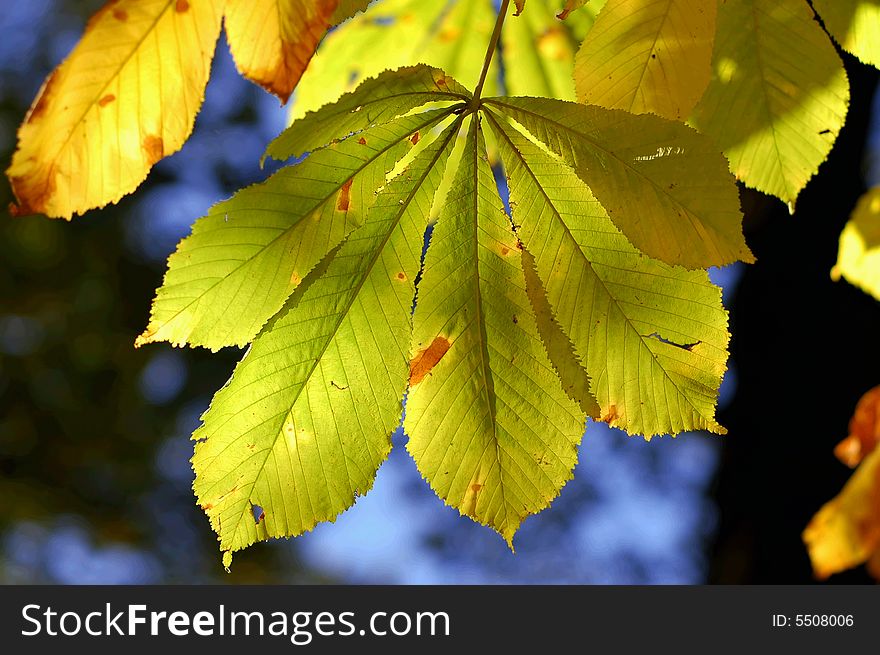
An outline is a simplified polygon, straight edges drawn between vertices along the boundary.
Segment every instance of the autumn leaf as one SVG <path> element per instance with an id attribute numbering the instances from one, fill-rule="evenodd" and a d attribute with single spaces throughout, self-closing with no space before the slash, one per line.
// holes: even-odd
<path id="1" fill-rule="evenodd" d="M 823 506 L 803 532 L 803 539 L 808 549 L 816 577 L 821 579 L 869 561 L 869 571 L 879 579 L 880 545 L 880 448 L 876 448 L 880 440 L 880 387 L 875 387 L 860 399 L 850 425 L 850 435 L 835 448 L 835 453 L 846 465 L 858 467 L 839 495 Z"/>
<path id="2" fill-rule="evenodd" d="M 842 63 L 829 38 L 814 19 L 809 5 L 802 0 L 739 0 L 719 4 L 712 78 L 691 119 L 693 125 L 716 141 L 730 161 L 731 170 L 747 185 L 779 198 L 793 211 L 797 197 L 828 155 L 845 121 L 849 100 L 849 86 Z"/>
<path id="3" fill-rule="evenodd" d="M 571 166 L 589 187 L 617 226 L 640 251 L 654 258 L 693 269 L 753 259 L 742 234 L 738 193 L 724 159 L 710 140 L 682 124 L 650 115 L 635 115 L 622 111 L 562 102 L 545 98 L 489 98 L 486 103 L 512 117 Z"/>
<path id="4" fill-rule="evenodd" d="M 420 152 L 405 170 L 380 191 L 365 220 L 336 251 L 331 252 L 291 295 L 284 308 L 257 337 L 227 385 L 216 395 L 192 439 L 197 440 L 193 464 L 196 474 L 195 491 L 220 539 L 220 548 L 230 555 L 259 539 L 299 534 L 333 518 L 370 489 L 377 469 L 391 448 L 390 434 L 399 423 L 409 369 L 410 311 L 429 205 L 440 182 L 460 121 L 456 121 Z M 260 506 L 263 518 L 255 521 L 252 507 Z"/>
<path id="5" fill-rule="evenodd" d="M 180 149 L 192 130 L 195 117 L 203 100 L 215 44 L 220 32 L 223 3 L 215 0 L 120 0 L 108 3 L 88 21 L 84 35 L 67 59 L 48 77 L 18 132 L 18 148 L 7 171 L 18 205 L 12 209 L 17 214 L 41 213 L 70 219 L 74 215 L 116 201 L 136 188 L 158 160 Z"/>
<path id="6" fill-rule="evenodd" d="M 341 2 L 335 0 L 226 0 L 225 26 L 230 49 L 239 71 L 245 77 L 279 97 L 282 103 L 286 103 L 306 68 L 320 41 L 330 26 L 347 18 L 366 7 L 369 0 Z"/>
<path id="7" fill-rule="evenodd" d="M 424 478 L 446 503 L 498 532 L 512 546 L 512 537 L 525 517 L 546 507 L 572 476 L 585 417 L 576 404 L 566 397 L 543 347 L 528 297 L 517 240 L 497 192 L 476 117 L 470 119 L 464 154 L 433 235 L 426 258 L 413 321 L 413 358 L 420 356 L 440 339 L 450 347 L 429 371 L 411 380 L 404 429 L 410 437 L 407 447 Z"/>
<path id="8" fill-rule="evenodd" d="M 715 30 L 716 0 L 663 0 L 656 2 L 641 0 L 609 0 L 578 51 L 574 75 L 580 101 L 610 108 L 618 108 L 637 113 L 654 113 L 673 120 L 685 120 L 700 98 L 710 79 L 712 53 Z"/>
<path id="9" fill-rule="evenodd" d="M 367 11 L 341 26 L 324 40 L 299 85 L 290 117 L 295 120 L 350 91 L 362 81 L 387 69 L 422 63 L 441 69 L 470 88 L 476 85 L 485 45 L 490 35 L 495 14 L 492 0 L 452 0 L 448 2 L 432 2 L 424 0 L 378 0 Z M 592 14 L 588 11 L 578 12 L 583 15 L 565 25 L 554 19 L 556 0 L 530 0 L 528 7 L 518 18 L 507 20 L 503 26 L 501 56 L 504 60 L 507 89 L 513 95 L 547 95 L 566 100 L 574 100 L 572 73 L 576 48 L 592 23 Z M 484 95 L 499 94 L 497 62 L 492 60 L 484 88 Z"/>
<path id="10" fill-rule="evenodd" d="M 812 0 L 812 5 L 820 16 L 825 26 L 842 48 L 853 54 L 865 63 L 880 67 L 880 4 L 875 0 Z"/>
<path id="11" fill-rule="evenodd" d="M 849 282 L 880 300 L 880 187 L 875 187 L 862 196 L 840 236 L 837 262 L 831 272 L 832 279 L 837 280 L 843 277 Z"/>

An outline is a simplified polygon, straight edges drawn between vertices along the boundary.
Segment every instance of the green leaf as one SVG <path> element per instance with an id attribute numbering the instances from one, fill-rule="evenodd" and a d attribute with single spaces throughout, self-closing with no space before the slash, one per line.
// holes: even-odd
<path id="1" fill-rule="evenodd" d="M 605 421 L 632 434 L 650 435 L 705 429 L 723 434 L 724 430 L 713 417 L 717 394 L 726 365 L 728 340 L 727 315 L 722 306 L 720 290 L 709 282 L 705 271 L 690 271 L 641 256 L 614 226 L 588 188 L 566 164 L 551 157 L 499 117 L 486 113 L 497 139 L 509 185 L 514 222 L 526 248 L 534 255 L 537 272 L 546 290 L 547 300 L 564 333 L 570 338 L 591 379 L 591 390 L 598 400 Z"/>
<path id="2" fill-rule="evenodd" d="M 639 0 L 609 0 L 578 52 L 574 75 L 580 101 L 640 113 L 654 113 L 673 120 L 684 120 L 695 106 L 709 82 L 716 15 L 716 0 L 660 0 L 650 3 Z"/>
<path id="3" fill-rule="evenodd" d="M 693 269 L 754 259 L 742 236 L 738 191 L 724 159 L 709 139 L 684 125 L 651 115 L 641 115 L 543 98 L 492 98 L 485 102 L 513 117 L 551 150 L 562 157 L 589 186 L 612 220 L 639 250 L 660 260 Z"/>
<path id="4" fill-rule="evenodd" d="M 280 161 L 301 156 L 336 139 L 342 138 L 371 126 L 389 122 L 395 118 L 427 103 L 469 100 L 471 96 L 470 92 L 441 70 L 422 65 L 385 72 L 360 84 L 356 90 L 341 97 L 335 102 L 308 113 L 300 120 L 296 121 L 268 145 L 266 155 Z"/>
<path id="5" fill-rule="evenodd" d="M 691 120 L 694 126 L 714 139 L 730 160 L 731 169 L 746 185 L 775 196 L 788 203 L 791 211 L 799 194 L 827 156 L 845 120 L 849 98 L 849 86 L 842 64 L 830 40 L 814 19 L 809 6 L 802 0 L 739 0 L 720 4 L 715 50 L 713 57 L 713 77 Z"/>
<path id="6" fill-rule="evenodd" d="M 526 285 L 526 291 L 535 315 L 538 332 L 550 360 L 567 395 L 578 404 L 586 416 L 597 420 L 601 415 L 601 408 L 590 390 L 590 380 L 587 371 L 575 353 L 573 345 L 557 321 L 547 298 L 545 289 L 537 273 L 534 257 L 524 248 L 522 254 L 523 267 Z"/>
<path id="7" fill-rule="evenodd" d="M 262 539 L 301 534 L 321 521 L 332 520 L 371 487 L 376 471 L 391 449 L 390 435 L 400 421 L 402 397 L 407 383 L 411 307 L 428 213 L 460 124 L 458 120 L 415 158 L 408 168 L 381 190 L 364 223 L 309 276 L 255 341 L 227 384 L 218 392 L 193 437 L 197 442 L 193 461 L 196 494 L 219 536 L 221 549 L 231 553 Z M 254 507 L 263 513 L 255 519 Z"/>
<path id="8" fill-rule="evenodd" d="M 864 63 L 880 68 L 880 3 L 876 0 L 813 0 L 812 5 L 819 14 L 828 30 L 841 47 L 856 56 Z"/>
<path id="9" fill-rule="evenodd" d="M 309 271 L 360 224 L 375 198 L 374 191 L 384 184 L 386 174 L 411 146 L 410 136 L 441 121 L 451 110 L 436 110 L 375 127 L 313 154 L 296 166 L 280 170 L 265 182 L 244 189 L 229 200 L 214 206 L 207 216 L 196 221 L 191 235 L 182 241 L 168 263 L 168 271 L 154 301 L 149 325 L 136 344 L 167 340 L 176 345 L 199 345 L 215 350 L 228 345 L 246 345 L 278 310 Z"/>
<path id="10" fill-rule="evenodd" d="M 855 209 L 840 236 L 837 262 L 831 273 L 833 279 L 837 280 L 843 277 L 849 282 L 880 300 L 880 187 L 874 187 L 860 198 Z"/>
<path id="11" fill-rule="evenodd" d="M 524 517 L 546 508 L 572 474 L 585 416 L 563 391 L 544 350 L 527 294 L 518 242 L 502 206 L 486 154 L 477 117 L 473 117 L 459 168 L 427 251 L 414 317 L 412 366 L 404 427 L 410 438 L 407 446 L 424 478 L 445 502 L 500 533 L 509 544 Z"/>

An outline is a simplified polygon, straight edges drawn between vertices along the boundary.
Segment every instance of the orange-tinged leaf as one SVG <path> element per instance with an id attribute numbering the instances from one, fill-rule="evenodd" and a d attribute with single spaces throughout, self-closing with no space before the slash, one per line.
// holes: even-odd
<path id="1" fill-rule="evenodd" d="M 241 74 L 280 98 L 285 104 L 307 66 L 319 43 L 330 26 L 339 0 L 227 0 L 225 27 L 231 52 Z"/>
<path id="2" fill-rule="evenodd" d="M 824 505 L 814 517 L 803 533 L 803 539 L 807 546 L 816 577 L 822 579 L 870 560 L 876 565 L 877 553 L 880 548 L 880 450 L 875 449 L 861 463 L 839 495 Z"/>
<path id="3" fill-rule="evenodd" d="M 566 0 L 566 1 L 563 7 L 557 15 L 560 20 L 564 20 L 567 19 L 571 12 L 582 7 L 586 4 L 588 0 Z"/>
<path id="4" fill-rule="evenodd" d="M 18 147 L 7 172 L 19 206 L 11 208 L 14 214 L 40 213 L 66 218 L 115 201 L 136 188 L 158 160 L 178 150 L 189 136 L 204 95 L 215 44 L 220 32 L 223 0 L 112 0 L 96 13 L 87 24 L 84 35 L 67 59 L 48 77 L 18 132 Z"/>
<path id="5" fill-rule="evenodd" d="M 853 416 L 849 424 L 849 435 L 835 447 L 835 454 L 841 462 L 854 469 L 880 442 L 880 386 L 877 386 L 866 393 L 859 401 Z"/>
<path id="6" fill-rule="evenodd" d="M 858 467 L 840 493 L 818 511 L 802 534 L 808 549 L 815 575 L 821 579 L 866 562 L 870 573 L 880 580 L 880 450 L 877 446 L 880 441 L 880 385 L 868 391 L 860 400 L 849 425 L 850 434 L 834 450 L 838 458 L 851 467 Z"/>

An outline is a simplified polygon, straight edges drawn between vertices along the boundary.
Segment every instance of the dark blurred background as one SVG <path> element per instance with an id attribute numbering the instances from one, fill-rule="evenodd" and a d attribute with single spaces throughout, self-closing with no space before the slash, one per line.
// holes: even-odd
<path id="1" fill-rule="evenodd" d="M 724 289 L 734 335 L 730 368 L 722 388 L 719 416 L 731 433 L 722 438 L 696 433 L 644 442 L 597 424 L 587 429 L 575 478 L 549 510 L 525 522 L 512 555 L 499 537 L 444 506 L 423 483 L 396 433 L 394 453 L 381 469 L 373 491 L 337 520 L 297 539 L 257 545 L 236 556 L 231 574 L 223 571 L 215 537 L 191 494 L 190 435 L 213 392 L 225 382 L 241 352 L 231 348 L 218 354 L 153 345 L 136 350 L 131 345 L 146 323 L 154 290 L 160 284 L 166 257 L 208 206 L 268 174 L 257 165 L 265 144 L 284 127 L 285 113 L 276 100 L 238 77 L 221 37 L 205 104 L 192 137 L 181 152 L 158 164 L 142 187 L 116 205 L 67 222 L 36 217 L 0 219 L 0 583 L 315 582 L 441 583 L 773 583 L 813 581 L 800 533 L 818 507 L 838 492 L 850 472 L 832 456 L 860 394 L 880 382 L 880 303 L 845 283 L 830 281 L 840 231 L 865 184 L 880 182 L 880 168 L 871 165 L 871 109 L 878 73 L 844 54 L 853 96 L 849 119 L 828 162 L 800 198 L 794 218 L 779 201 L 744 190 L 747 239 L 760 262 L 711 272 Z M 99 0 L 6 0 L 0 18 L 0 158 L 5 168 L 15 147 L 15 132 L 44 77 L 76 43 L 88 15 L 102 4 Z M 858 569 L 830 581 L 869 581 Z M 0 207 L 12 200 L 5 176 L 0 183 Z"/>

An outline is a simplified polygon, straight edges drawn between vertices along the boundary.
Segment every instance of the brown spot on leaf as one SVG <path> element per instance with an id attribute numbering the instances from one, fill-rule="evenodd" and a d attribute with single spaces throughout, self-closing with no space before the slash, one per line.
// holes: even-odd
<path id="1" fill-rule="evenodd" d="M 54 87 L 57 80 L 57 68 L 47 78 L 39 92 L 38 97 L 36 101 L 29 111 L 25 121 L 28 123 L 33 123 L 46 111 L 49 101 L 52 100 L 55 94 Z"/>
<path id="2" fill-rule="evenodd" d="M 514 324 L 518 324 L 518 319 L 516 315 L 513 315 L 512 320 Z"/>
<path id="3" fill-rule="evenodd" d="M 292 271 L 290 278 L 290 283 L 295 287 L 301 283 L 302 279 L 300 275 L 299 275 L 297 271 Z"/>
<path id="4" fill-rule="evenodd" d="M 112 13 L 113 17 L 120 21 L 120 22 L 124 22 L 128 20 L 128 15 L 126 11 L 121 9 L 115 9 Z"/>
<path id="5" fill-rule="evenodd" d="M 164 144 L 161 137 L 154 135 L 147 135 L 142 142 L 142 147 L 145 152 L 149 165 L 153 164 L 160 160 L 164 155 Z"/>
<path id="6" fill-rule="evenodd" d="M 351 202 L 350 193 L 350 189 L 353 182 L 353 177 L 344 183 L 341 188 L 337 198 L 336 209 L 339 211 L 349 211 Z"/>
<path id="7" fill-rule="evenodd" d="M 409 141 L 413 144 L 411 145 L 415 145 L 419 142 L 420 138 L 420 134 L 419 131 L 416 131 L 412 136 Z"/>
<path id="8" fill-rule="evenodd" d="M 606 414 L 600 418 L 600 421 L 610 424 L 614 421 L 619 417 L 617 410 L 616 405 L 610 405 Z"/>
<path id="9" fill-rule="evenodd" d="M 502 255 L 505 256 L 509 254 L 510 250 L 508 247 L 502 247 L 501 252 Z"/>
<path id="10" fill-rule="evenodd" d="M 204 511 L 208 511 L 212 509 L 213 509 L 214 505 L 210 503 L 206 503 L 201 505 L 201 507 Z"/>
<path id="11" fill-rule="evenodd" d="M 104 107 L 115 100 L 116 96 L 112 94 L 107 94 L 101 98 L 98 102 L 99 107 Z"/>
<path id="12" fill-rule="evenodd" d="M 190 6 L 187 0 L 177 0 L 175 6 L 175 11 L 178 13 L 183 13 L 189 10 Z"/>
<path id="13" fill-rule="evenodd" d="M 407 278 L 406 274 L 403 272 L 399 272 L 396 277 L 397 277 L 398 280 L 405 281 Z"/>
<path id="14" fill-rule="evenodd" d="M 479 492 L 482 488 L 482 484 L 475 483 L 471 485 L 471 489 L 475 494 Z"/>
<path id="15" fill-rule="evenodd" d="M 361 145 L 367 145 L 367 141 L 364 137 L 360 137 L 357 142 Z"/>
<path id="16" fill-rule="evenodd" d="M 417 385 L 436 365 L 448 351 L 451 346 L 449 340 L 442 336 L 436 336 L 428 347 L 419 351 L 411 362 L 410 371 L 410 385 Z"/>

